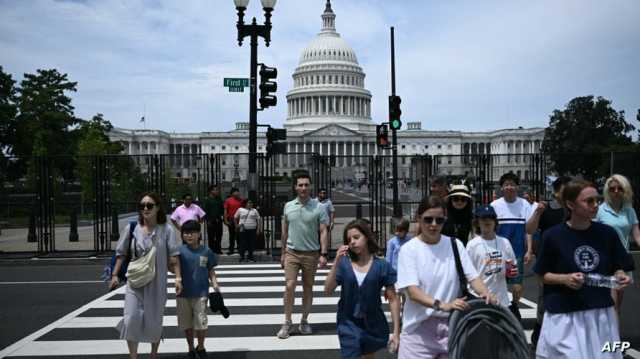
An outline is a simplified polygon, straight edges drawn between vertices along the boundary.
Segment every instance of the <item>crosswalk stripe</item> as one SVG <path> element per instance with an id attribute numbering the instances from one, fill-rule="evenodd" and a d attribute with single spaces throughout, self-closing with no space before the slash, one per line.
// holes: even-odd
<path id="1" fill-rule="evenodd" d="M 208 352 L 244 352 L 259 348 L 260 351 L 317 350 L 339 349 L 338 336 L 331 335 L 292 336 L 286 340 L 278 339 L 275 335 L 268 337 L 243 337 L 207 338 L 206 345 Z M 78 340 L 56 341 L 35 341 L 11 354 L 17 356 L 74 356 L 119 355 L 128 353 L 126 341 L 117 339 L 111 340 Z M 163 339 L 160 348 L 160 353 L 180 353 L 185 352 L 186 343 L 184 338 Z M 139 352 L 145 354 L 150 352 L 150 344 L 140 343 Z"/>
<path id="2" fill-rule="evenodd" d="M 224 319 L 220 314 L 208 315 L 209 326 L 256 325 L 262 324 L 267 325 L 282 324 L 284 320 L 284 313 L 274 314 L 257 314 L 245 315 L 232 313 L 228 318 Z M 96 328 L 115 327 L 121 318 L 119 317 L 77 317 L 63 324 L 59 328 Z M 324 313 L 314 313 L 309 314 L 308 320 L 310 324 L 331 323 L 336 323 L 336 312 Z M 177 316 L 164 316 L 163 323 L 164 327 L 177 326 Z M 301 318 L 301 314 L 292 314 L 292 319 L 293 323 L 298 323 Z M 387 318 L 390 318 L 390 313 L 386 312 Z M 212 334 L 215 335 L 214 329 Z"/>
<path id="3" fill-rule="evenodd" d="M 254 282 L 284 282 L 285 280 L 284 276 L 255 277 L 226 277 L 222 276 L 217 278 L 219 283 L 231 283 Z M 325 281 L 327 276 L 323 275 L 315 275 L 315 281 Z M 175 278 L 169 278 L 168 283 L 175 283 Z M 297 276 L 297 282 L 302 280 L 301 276 Z"/>
<path id="4" fill-rule="evenodd" d="M 221 291 L 224 297 L 224 293 L 273 293 L 284 292 L 284 285 L 280 286 L 254 286 L 222 287 Z M 313 292 L 324 292 L 324 286 L 322 285 L 313 285 Z M 168 287 L 168 293 L 175 294 L 175 287 Z M 296 292 L 302 292 L 303 290 L 302 286 L 298 285 L 296 288 Z M 336 292 L 340 292 L 340 288 L 336 288 Z M 209 292 L 214 291 L 210 287 Z"/>
<path id="5" fill-rule="evenodd" d="M 228 307 L 233 307 L 274 306 L 282 307 L 283 303 L 283 298 L 232 298 L 228 299 L 224 298 L 224 304 Z M 93 308 L 124 308 L 124 300 L 108 300 L 100 303 L 96 303 Z M 337 305 L 340 297 L 319 297 L 313 299 L 313 305 Z M 176 299 L 168 299 L 166 306 L 168 308 L 176 307 Z M 302 305 L 302 298 L 297 297 L 295 300 L 294 305 Z"/>

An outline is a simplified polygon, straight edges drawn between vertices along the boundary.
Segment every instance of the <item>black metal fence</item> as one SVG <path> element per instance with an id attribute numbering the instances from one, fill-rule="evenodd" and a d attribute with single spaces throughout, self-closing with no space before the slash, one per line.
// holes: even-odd
<path id="1" fill-rule="evenodd" d="M 217 184 L 225 196 L 233 188 L 238 188 L 244 196 L 248 193 L 248 154 L 191 154 L 187 155 L 117 155 L 82 157 L 62 157 L 0 158 L 0 252 L 4 257 L 74 255 L 82 256 L 108 253 L 124 225 L 136 216 L 137 201 L 143 192 L 152 191 L 159 193 L 169 212 L 181 203 L 182 195 L 190 192 L 197 203 L 204 201 L 209 185 Z M 315 153 L 289 153 L 272 157 L 258 156 L 258 206 L 264 222 L 265 240 L 259 244 L 269 253 L 278 254 L 281 244 L 279 240 L 281 215 L 284 204 L 294 197 L 292 178 L 299 170 L 311 174 L 314 195 L 320 187 L 327 190 L 340 216 L 345 219 L 360 217 L 369 219 L 382 247 L 390 235 L 390 222 L 393 207 L 392 194 L 392 156 L 326 156 Z M 477 203 L 487 203 L 501 195 L 498 180 L 503 173 L 512 172 L 521 176 L 521 191 L 529 191 L 536 199 L 549 199 L 551 193 L 550 182 L 557 174 L 550 156 L 539 154 L 473 154 L 475 155 L 399 156 L 399 199 L 404 217 L 412 218 L 421 199 L 429 193 L 429 179 L 434 175 L 445 175 L 452 181 L 466 181 Z M 607 153 L 603 154 L 570 154 L 559 156 L 563 161 L 597 163 L 590 176 L 600 187 L 611 173 L 619 173 L 629 178 L 634 189 L 640 188 L 640 155 L 636 153 Z M 639 196 L 635 196 L 635 207 L 640 208 Z M 337 229 L 333 236 L 341 235 Z"/>

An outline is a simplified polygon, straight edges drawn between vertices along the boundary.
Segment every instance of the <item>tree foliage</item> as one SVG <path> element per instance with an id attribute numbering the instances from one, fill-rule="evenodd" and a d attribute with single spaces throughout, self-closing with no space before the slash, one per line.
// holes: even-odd
<path id="1" fill-rule="evenodd" d="M 15 87 L 15 82 L 10 74 L 4 73 L 2 66 L 0 66 L 0 156 L 2 156 L 4 151 L 9 152 L 15 137 L 15 119 L 17 114 L 16 95 L 17 91 Z"/>
<path id="2" fill-rule="evenodd" d="M 586 178 L 594 179 L 604 172 L 602 157 L 610 151 L 621 151 L 630 149 L 634 146 L 630 133 L 636 128 L 625 121 L 624 111 L 616 111 L 611 105 L 610 101 L 602 97 L 585 96 L 574 98 L 569 102 L 564 110 L 554 110 L 550 117 L 549 126 L 545 131 L 545 135 L 542 145 L 542 151 L 550 157 L 553 169 L 559 173 L 564 174 L 582 175 Z"/>
<path id="3" fill-rule="evenodd" d="M 98 113 L 89 121 L 82 121 L 80 127 L 76 130 L 79 136 L 76 164 L 76 174 L 80 181 L 82 190 L 83 199 L 89 199 L 94 197 L 93 188 L 94 179 L 93 172 L 93 163 L 95 160 L 95 156 L 114 154 L 118 154 L 122 151 L 122 147 L 119 143 L 115 143 L 110 141 L 107 134 L 113 127 L 109 121 L 105 120 L 102 114 Z"/>

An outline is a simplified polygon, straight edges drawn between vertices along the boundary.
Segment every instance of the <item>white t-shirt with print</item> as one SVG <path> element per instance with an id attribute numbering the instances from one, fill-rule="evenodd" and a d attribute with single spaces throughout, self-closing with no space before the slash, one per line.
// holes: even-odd
<path id="1" fill-rule="evenodd" d="M 494 239 L 490 240 L 484 240 L 481 236 L 477 236 L 467 243 L 467 251 L 470 258 L 490 292 L 496 295 L 500 304 L 504 306 L 509 306 L 508 290 L 507 288 L 505 268 L 505 261 L 511 259 L 516 266 L 517 262 L 516 257 L 508 239 L 498 236 Z M 478 295 L 471 290 L 473 294 Z"/>
<path id="2" fill-rule="evenodd" d="M 244 208 L 239 208 L 235 214 L 235 218 L 239 220 L 239 224 L 244 226 L 245 229 L 257 229 L 258 225 L 258 221 L 260 220 L 260 216 L 257 210 L 253 208 L 251 210 Z"/>
<path id="3" fill-rule="evenodd" d="M 458 276 L 450 237 L 443 235 L 437 244 L 428 244 L 422 241 L 419 237 L 415 237 L 401 247 L 399 255 L 397 288 L 402 289 L 411 286 L 415 286 L 428 295 L 445 303 L 451 302 L 461 294 Z M 437 312 L 418 303 L 413 301 L 407 296 L 403 314 L 403 331 L 411 332 L 423 321 L 432 316 L 447 318 L 449 313 L 444 312 Z M 456 240 L 464 273 L 468 281 L 478 278 L 478 274 L 461 241 Z"/>

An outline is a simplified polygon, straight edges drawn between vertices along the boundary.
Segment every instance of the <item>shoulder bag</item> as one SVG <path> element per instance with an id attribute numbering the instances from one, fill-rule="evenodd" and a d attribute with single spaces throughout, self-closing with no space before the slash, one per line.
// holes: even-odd
<path id="1" fill-rule="evenodd" d="M 156 268 L 156 243 L 155 240 L 150 250 L 143 256 L 129 263 L 128 269 L 126 274 L 129 285 L 133 288 L 139 288 L 144 286 L 151 282 L 155 276 Z"/>
<path id="2" fill-rule="evenodd" d="M 468 301 L 477 297 L 469 292 L 467 284 L 468 284 L 463 268 L 461 261 L 459 252 L 456 241 L 456 238 L 450 237 L 453 253 L 454 253 L 456 269 L 458 274 L 459 284 L 462 296 L 467 298 Z"/>

